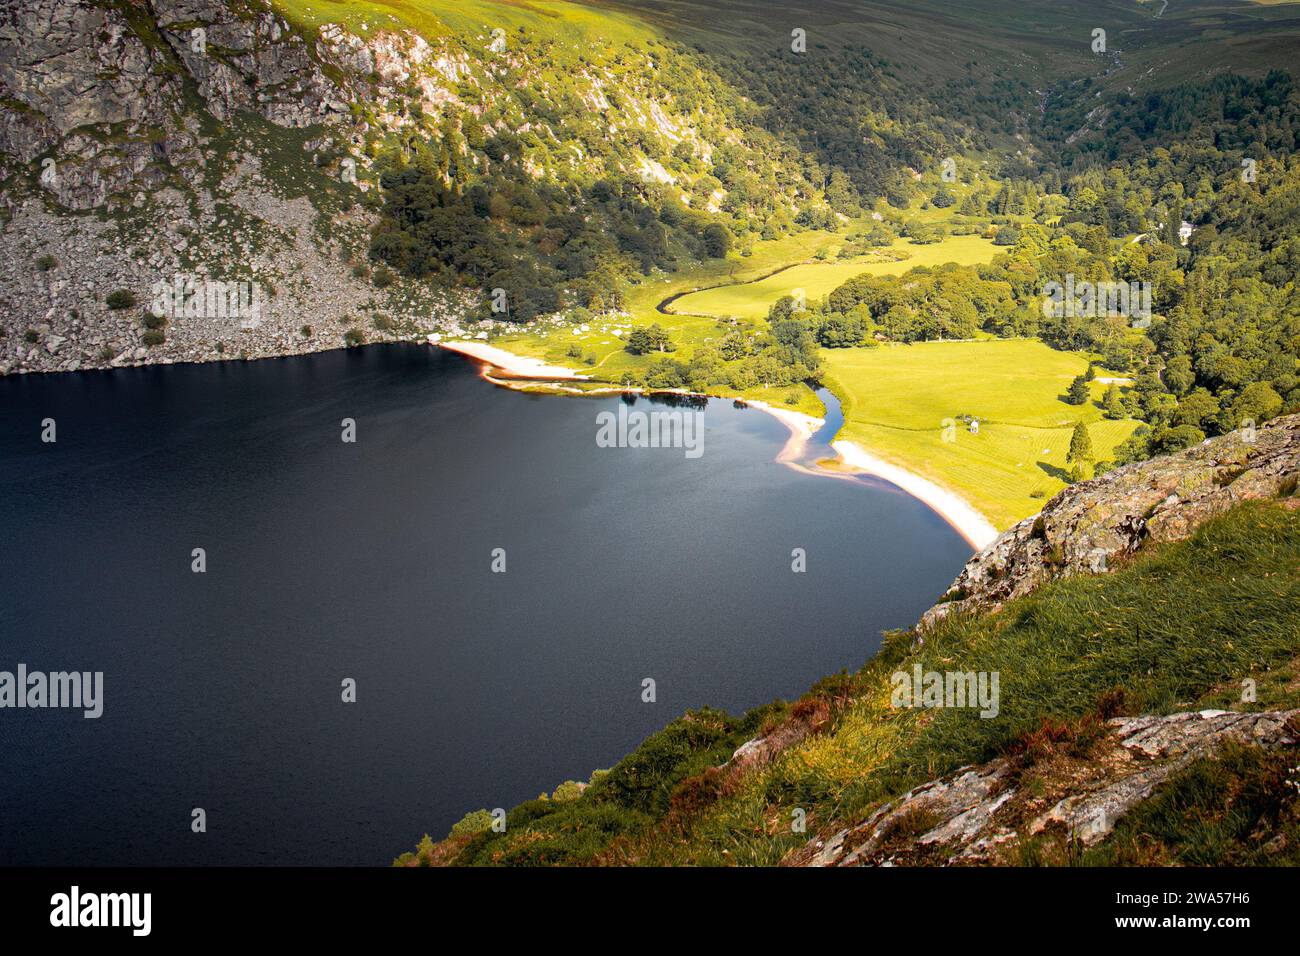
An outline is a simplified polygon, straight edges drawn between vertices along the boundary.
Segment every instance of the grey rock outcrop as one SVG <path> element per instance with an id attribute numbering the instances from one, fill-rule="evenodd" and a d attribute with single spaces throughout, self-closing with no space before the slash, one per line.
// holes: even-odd
<path id="1" fill-rule="evenodd" d="M 0 4 L 0 177 L 10 181 L 0 193 L 0 254 L 11 270 L 0 296 L 0 373 L 78 370 L 97 367 L 260 357 L 336 348 L 358 339 L 423 338 L 462 322 L 466 306 L 458 293 L 396 277 L 382 289 L 370 283 L 366 244 L 375 216 L 358 202 L 370 187 L 363 174 L 351 178 L 352 207 L 286 193 L 280 155 L 259 153 L 271 127 L 317 130 L 303 145 L 301 166 L 324 169 L 361 143 L 365 124 L 351 104 L 389 97 L 418 71 L 427 107 L 455 101 L 443 80 L 461 69 L 455 57 L 405 30 L 360 38 L 333 24 L 312 32 L 295 29 L 265 1 L 163 0 L 127 6 L 84 0 L 32 0 Z M 157 289 L 182 274 L 195 280 L 256 282 L 266 301 L 260 321 L 251 327 L 218 319 L 171 317 L 163 336 L 147 336 L 143 320 Z M 134 294 L 137 307 L 107 308 L 108 295 L 122 288 Z M 349 172 L 365 170 L 368 155 L 357 149 Z M 411 117 L 386 117 L 397 129 Z"/>
<path id="2" fill-rule="evenodd" d="M 158 0 L 128 17 L 123 10 L 87 0 L 36 0 L 5 4 L 0 21 L 0 149 L 7 162 L 30 166 L 33 179 L 64 208 L 83 210 L 103 206 L 112 194 L 131 188 L 156 186 L 174 169 L 199 165 L 199 134 L 187 93 L 193 89 L 202 110 L 217 120 L 227 120 L 238 110 L 250 110 L 283 127 L 298 127 L 350 118 L 345 75 L 331 81 L 322 65 L 331 48 L 323 42 L 303 37 L 268 6 L 233 6 L 212 0 Z"/>
<path id="3" fill-rule="evenodd" d="M 811 841 L 785 862 L 789 865 L 830 866 L 987 863 L 996 860 L 1000 852 L 1026 838 L 1054 831 L 1090 847 L 1103 840 L 1126 814 L 1154 793 L 1160 784 L 1198 758 L 1210 755 L 1228 740 L 1269 748 L 1295 746 L 1300 740 L 1300 710 L 1253 713 L 1206 711 L 1111 719 L 1103 751 L 1072 772 L 1060 774 L 1062 794 L 1052 793 L 1052 784 L 1020 787 L 1015 760 L 1009 757 L 969 767 L 924 784 L 879 807 L 862 822 Z"/>
<path id="4" fill-rule="evenodd" d="M 1122 467 L 1097 478 L 1067 488 L 1050 500 L 1039 515 L 1020 521 L 968 562 L 942 601 L 924 614 L 919 628 L 923 631 L 953 613 L 991 610 L 1053 579 L 1080 574 L 1103 573 L 1148 543 L 1186 539 L 1201 523 L 1243 501 L 1293 495 L 1300 472 L 1300 414 L 1274 420 L 1251 435 L 1243 430 L 1215 438 L 1182 452 Z"/>
<path id="5" fill-rule="evenodd" d="M 6 3 L 0 11 L 0 144 L 6 175 L 26 166 L 34 180 L 65 208 L 86 209 L 102 205 L 109 194 L 130 185 L 153 186 L 162 180 L 167 163 L 192 158 L 194 138 L 171 106 L 183 98 L 183 79 L 170 68 L 165 48 L 146 44 L 118 9 L 86 0 L 37 0 L 24 3 Z"/>
<path id="6" fill-rule="evenodd" d="M 171 49 L 194 80 L 208 111 L 217 119 L 226 120 L 237 110 L 253 110 L 280 126 L 302 127 L 347 114 L 347 108 L 342 89 L 325 76 L 306 39 L 291 29 L 284 19 L 269 10 L 238 15 L 225 4 L 208 0 L 170 0 L 156 4 L 159 28 Z"/>
<path id="7" fill-rule="evenodd" d="M 1296 732 L 1290 724 L 1300 712 L 1292 711 L 1257 713 L 1206 711 L 1110 720 L 1120 746 L 1135 757 L 1132 770 L 1088 791 L 1068 796 L 1029 823 L 1028 833 L 1039 834 L 1055 823 L 1062 826 L 1088 846 L 1104 838 L 1123 815 L 1151 795 L 1161 783 L 1195 759 L 1207 755 L 1225 739 L 1271 747 L 1296 743 Z"/>

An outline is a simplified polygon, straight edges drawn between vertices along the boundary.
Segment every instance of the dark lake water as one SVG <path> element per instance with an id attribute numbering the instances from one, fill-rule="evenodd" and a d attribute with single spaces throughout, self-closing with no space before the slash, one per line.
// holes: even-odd
<path id="1" fill-rule="evenodd" d="M 79 711 L 0 709 L 0 864 L 386 864 L 428 832 L 438 839 L 469 809 L 512 805 L 614 762 L 684 710 L 708 704 L 736 711 L 803 692 L 822 675 L 859 666 L 877 648 L 881 629 L 909 625 L 954 578 L 970 549 L 926 507 L 884 484 L 815 478 L 775 462 L 788 433 L 771 415 L 715 400 L 706 407 L 703 455 L 688 459 L 680 449 L 598 448 L 596 415 L 621 399 L 535 397 L 490 386 L 466 360 L 422 346 L 381 346 L 266 361 L 0 378 L 0 669 L 104 671 L 104 716 L 88 721 Z M 807 550 L 807 573 L 791 573 L 791 549 Z M 206 810 L 208 832 L 191 833 L 192 808 Z M 40 442 L 43 418 L 56 419 L 57 443 Z M 342 418 L 356 419 L 357 442 L 340 441 Z M 191 572 L 193 548 L 206 548 L 207 573 Z M 642 678 L 656 680 L 657 703 L 641 702 Z M 492 549 L 505 548 L 507 573 L 492 573 Z M 341 701 L 342 679 L 356 680 L 357 702 Z"/>

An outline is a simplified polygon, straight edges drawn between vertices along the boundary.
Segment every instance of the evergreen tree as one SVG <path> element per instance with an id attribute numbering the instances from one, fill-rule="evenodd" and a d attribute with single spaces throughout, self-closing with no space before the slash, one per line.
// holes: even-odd
<path id="1" fill-rule="evenodd" d="M 1076 405 L 1085 405 L 1089 398 L 1089 393 L 1088 380 L 1085 374 L 1081 374 L 1074 379 L 1069 388 L 1066 399 L 1069 404 Z"/>
<path id="2" fill-rule="evenodd" d="M 1073 431 L 1067 461 L 1074 463 L 1080 463 L 1093 460 L 1093 449 L 1089 433 L 1085 424 L 1081 421 L 1076 423 Z"/>
<path id="3" fill-rule="evenodd" d="M 1103 403 L 1106 417 L 1112 420 L 1120 420 L 1126 417 L 1126 412 L 1118 386 L 1112 384 L 1106 390 Z"/>

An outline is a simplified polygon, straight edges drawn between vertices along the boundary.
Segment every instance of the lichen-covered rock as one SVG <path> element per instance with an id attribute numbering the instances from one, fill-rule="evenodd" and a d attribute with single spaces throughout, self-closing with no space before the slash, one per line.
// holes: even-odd
<path id="1" fill-rule="evenodd" d="M 1204 711 L 1160 717 L 1154 716 L 1111 720 L 1121 747 L 1145 760 L 1133 762 L 1134 770 L 1092 790 L 1068 796 L 1029 824 L 1029 833 L 1038 834 L 1054 823 L 1062 826 L 1085 845 L 1093 845 L 1105 837 L 1124 814 L 1151 795 L 1163 781 L 1198 757 L 1207 755 L 1225 739 L 1267 746 L 1296 743 L 1288 724 L 1300 711 L 1249 713 Z"/>
<path id="2" fill-rule="evenodd" d="M 35 0 L 0 7 L 0 150 L 6 165 L 26 166 L 31 178 L 68 209 L 86 209 L 102 205 L 110 194 L 131 185 L 150 187 L 162 180 L 166 163 L 191 155 L 194 140 L 172 107 L 183 97 L 183 85 L 162 43 L 149 44 L 134 30 L 121 10 L 89 0 Z"/>
<path id="3" fill-rule="evenodd" d="M 1122 467 L 1093 480 L 1070 486 L 1051 499 L 1040 514 L 1013 526 L 967 563 L 942 602 L 922 615 L 921 631 L 952 613 L 993 609 L 1057 577 L 1105 572 L 1118 560 L 1139 550 L 1147 541 L 1162 542 L 1187 538 L 1201 523 L 1245 500 L 1275 498 L 1293 494 L 1300 471 L 1300 415 L 1277 419 L 1251 434 L 1241 431 L 1211 439 L 1182 452 Z"/>
<path id="4" fill-rule="evenodd" d="M 738 748 L 724 767 L 736 772 L 746 772 L 766 765 L 787 749 L 822 729 L 830 720 L 830 707 L 825 701 L 818 701 L 808 708 L 800 710 L 768 734 L 747 741 Z"/>
<path id="5" fill-rule="evenodd" d="M 1013 758 L 1002 757 L 980 766 L 966 767 L 918 787 L 875 810 L 861 822 L 813 840 L 786 860 L 786 865 L 833 866 L 921 864 L 963 864 L 988 862 L 1023 839 L 1054 830 L 1087 846 L 1099 843 L 1130 810 L 1152 795 L 1163 782 L 1197 758 L 1209 755 L 1228 739 L 1269 748 L 1297 745 L 1300 710 L 1254 713 L 1205 711 L 1109 720 L 1110 733 L 1088 761 L 1037 781 L 1035 787 L 1019 787 L 1019 770 Z"/>
<path id="6" fill-rule="evenodd" d="M 195 82 L 209 112 L 218 119 L 227 119 L 238 109 L 257 111 L 277 125 L 295 127 L 309 126 L 346 112 L 337 85 L 327 78 L 313 57 L 307 41 L 289 28 L 287 21 L 269 10 L 236 12 L 226 4 L 212 0 L 169 0 L 156 5 L 159 31 Z M 198 42 L 195 30 L 202 30 L 202 42 Z"/>

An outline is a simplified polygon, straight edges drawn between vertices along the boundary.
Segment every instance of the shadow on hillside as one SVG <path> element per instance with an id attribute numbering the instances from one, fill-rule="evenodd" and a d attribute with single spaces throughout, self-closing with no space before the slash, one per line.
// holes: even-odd
<path id="1" fill-rule="evenodd" d="M 1036 464 L 1040 469 L 1050 476 L 1067 483 L 1071 481 L 1070 474 L 1065 470 L 1044 461 L 1038 461 Z"/>

